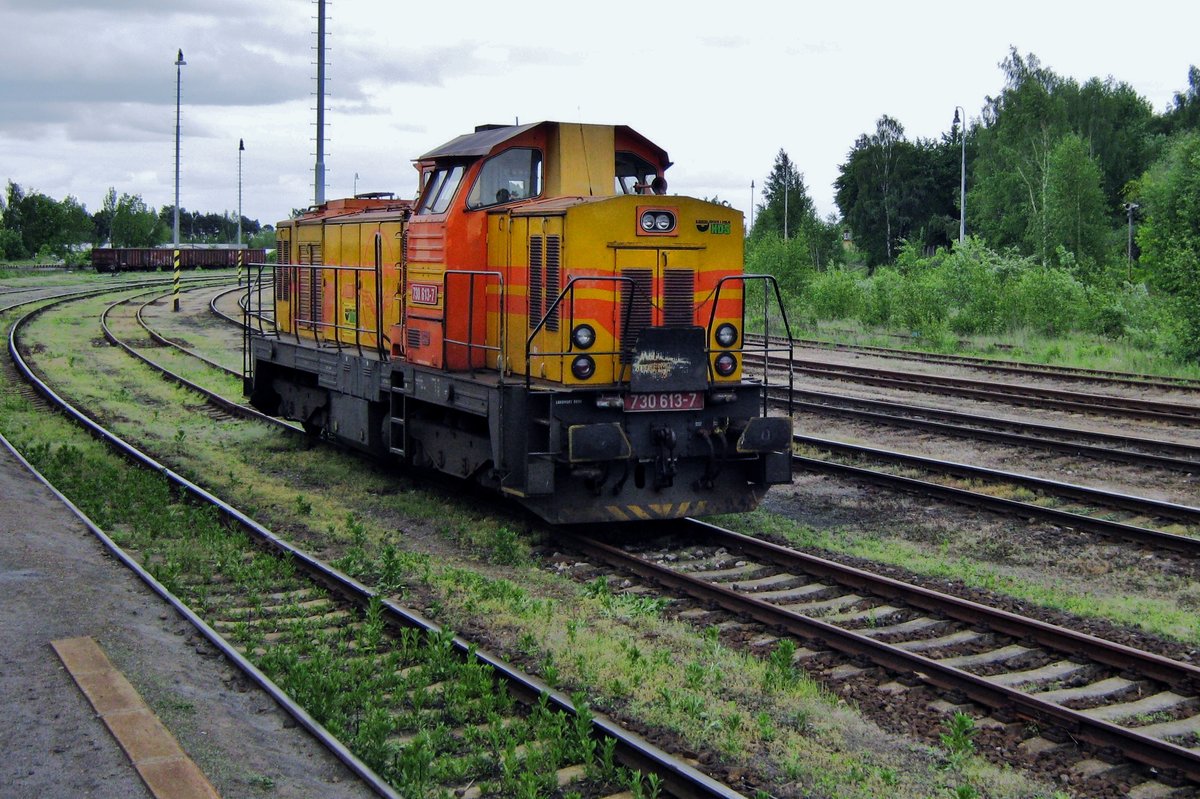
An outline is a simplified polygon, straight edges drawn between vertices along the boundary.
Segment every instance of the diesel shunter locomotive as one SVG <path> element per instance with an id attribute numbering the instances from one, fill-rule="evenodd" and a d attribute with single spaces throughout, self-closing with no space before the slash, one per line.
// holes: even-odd
<path id="1" fill-rule="evenodd" d="M 414 466 L 430 468 L 488 485 L 554 523 L 626 521 L 752 510 L 769 485 L 790 481 L 791 420 L 766 414 L 766 371 L 753 380 L 742 369 L 749 348 L 745 327 L 749 317 L 787 327 L 774 279 L 743 273 L 743 215 L 724 204 L 666 194 L 667 152 L 626 126 L 545 122 L 509 126 L 483 126 L 418 157 L 419 191 L 415 202 L 378 193 L 326 202 L 277 225 L 278 264 L 261 267 L 246 302 L 253 316 L 246 339 L 246 389 L 253 406 L 302 423 L 310 433 Z"/>

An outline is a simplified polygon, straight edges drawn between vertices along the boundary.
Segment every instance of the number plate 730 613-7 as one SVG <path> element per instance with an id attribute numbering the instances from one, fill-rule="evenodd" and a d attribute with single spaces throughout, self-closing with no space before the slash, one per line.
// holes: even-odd
<path id="1" fill-rule="evenodd" d="M 675 411 L 704 409 L 704 396 L 702 392 L 685 392 L 637 393 L 624 395 L 624 410 L 628 412 Z"/>

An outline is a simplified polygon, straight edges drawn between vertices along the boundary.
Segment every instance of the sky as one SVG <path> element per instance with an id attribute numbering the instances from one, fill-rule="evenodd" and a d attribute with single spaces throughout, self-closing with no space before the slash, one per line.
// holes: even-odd
<path id="1" fill-rule="evenodd" d="M 1079 83 L 1095 77 L 1127 83 L 1160 113 L 1187 84 L 1188 67 L 1200 63 L 1200 5 L 1155 0 L 988 3 L 861 0 L 851 3 L 614 0 L 544 4 L 456 1 L 415 5 L 394 0 L 331 0 L 327 7 L 326 198 L 380 190 L 412 197 L 417 182 L 411 159 L 481 124 L 549 120 L 628 125 L 666 149 L 675 165 L 667 172 L 670 193 L 720 198 L 748 215 L 781 148 L 793 159 L 821 216 L 836 213 L 833 183 L 855 140 L 886 114 L 900 121 L 908 138 L 937 138 L 950 130 L 956 106 L 977 121 L 988 96 L 1004 89 L 1000 64 L 1013 48 Z M 155 209 L 174 202 L 177 49 L 184 53 L 181 81 L 180 206 L 191 211 L 237 213 L 240 139 L 246 144 L 241 161 L 242 214 L 269 225 L 314 202 L 316 0 L 0 0 L 0 179 L 60 200 L 70 194 L 95 213 L 108 190 L 139 195 Z"/>

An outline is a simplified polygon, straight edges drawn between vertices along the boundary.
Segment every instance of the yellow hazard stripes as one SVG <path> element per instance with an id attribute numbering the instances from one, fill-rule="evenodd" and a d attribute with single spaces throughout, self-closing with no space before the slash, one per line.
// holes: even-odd
<path id="1" fill-rule="evenodd" d="M 174 271 L 173 282 L 173 310 L 177 312 L 180 310 L 180 293 L 181 271 L 181 254 L 179 249 L 173 250 L 173 267 Z"/>
<path id="2" fill-rule="evenodd" d="M 615 521 L 630 521 L 680 518 L 691 515 L 705 515 L 708 511 L 708 501 L 685 501 L 673 503 L 652 503 L 637 505 L 607 505 L 604 509 L 611 519 Z"/>

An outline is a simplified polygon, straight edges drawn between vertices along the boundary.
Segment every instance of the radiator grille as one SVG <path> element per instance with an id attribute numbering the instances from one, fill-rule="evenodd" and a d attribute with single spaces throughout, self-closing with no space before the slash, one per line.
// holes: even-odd
<path id="1" fill-rule="evenodd" d="M 694 324 L 695 271 L 679 269 L 668 269 L 664 271 L 663 290 L 663 326 L 690 326 Z"/>
<path id="2" fill-rule="evenodd" d="M 649 269 L 624 269 L 621 276 L 632 280 L 632 284 L 621 281 L 621 363 L 630 363 L 633 348 L 641 331 L 652 324 L 652 303 L 653 271 Z"/>
<path id="3" fill-rule="evenodd" d="M 546 236 L 545 255 L 545 298 L 544 305 L 547 311 L 557 298 L 561 289 L 561 237 L 557 235 Z M 559 323 L 560 309 L 555 307 L 547 320 L 547 328 L 552 331 L 559 331 Z"/>
<path id="4" fill-rule="evenodd" d="M 278 263 L 275 273 L 275 296 L 277 301 L 290 301 L 291 295 L 291 276 L 292 270 L 280 267 L 291 263 L 290 239 L 281 236 L 277 241 L 277 253 Z"/>
<path id="5" fill-rule="evenodd" d="M 543 283 L 543 239 L 539 236 L 530 237 L 529 246 L 529 273 L 528 298 L 528 308 L 529 328 L 534 328 L 541 319 L 543 311 L 542 301 L 544 288 Z"/>
<path id="6" fill-rule="evenodd" d="M 313 268 L 300 268 L 298 283 L 299 304 L 294 313 L 295 319 L 305 327 L 313 330 L 322 320 L 323 298 L 323 283 L 320 270 Z M 322 263 L 322 253 L 320 244 L 306 244 L 299 247 L 299 259 L 301 266 L 319 267 Z"/>

